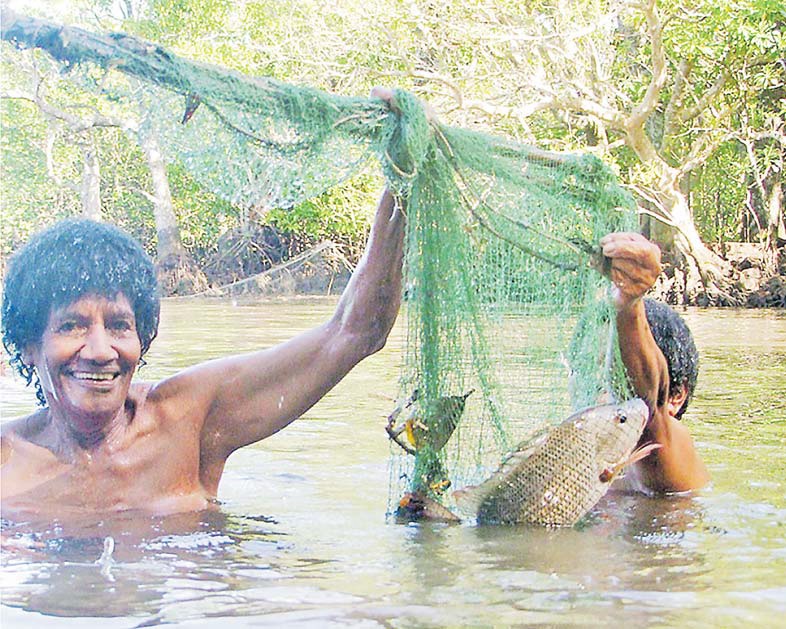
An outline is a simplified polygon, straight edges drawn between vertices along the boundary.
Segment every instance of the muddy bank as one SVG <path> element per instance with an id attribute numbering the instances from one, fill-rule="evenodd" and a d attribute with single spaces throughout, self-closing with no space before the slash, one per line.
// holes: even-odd
<path id="1" fill-rule="evenodd" d="M 212 279 L 210 288 L 192 292 L 190 296 L 236 297 L 240 296 L 283 297 L 302 295 L 327 295 L 340 293 L 346 284 L 355 265 L 345 256 L 341 245 L 327 241 L 291 256 L 299 247 L 272 231 L 264 234 L 247 234 L 241 239 L 236 236 L 231 242 L 225 242 L 221 252 L 214 260 L 212 269 L 208 267 L 204 270 Z M 786 308 L 786 245 L 774 254 L 766 254 L 761 246 L 750 243 L 725 243 L 714 250 L 729 263 L 732 269 L 734 286 L 741 298 L 742 305 L 752 308 Z M 652 297 L 673 305 L 713 305 L 702 298 L 702 288 L 696 275 L 686 271 L 682 263 L 665 252 L 663 258 L 664 272 L 651 293 Z"/>
<path id="2" fill-rule="evenodd" d="M 251 296 L 270 297 L 284 297 L 300 295 L 328 295 L 340 293 L 347 284 L 353 268 L 342 252 L 340 246 L 328 240 L 314 247 L 285 261 L 245 278 L 219 286 L 215 286 L 193 294 L 190 296 L 233 297 Z"/>

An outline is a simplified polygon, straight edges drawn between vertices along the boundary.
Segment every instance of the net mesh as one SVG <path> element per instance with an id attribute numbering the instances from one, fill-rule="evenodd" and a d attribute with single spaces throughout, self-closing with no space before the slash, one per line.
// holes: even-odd
<path id="1" fill-rule="evenodd" d="M 495 468 L 506 451 L 537 432 L 566 418 L 574 408 L 594 404 L 605 395 L 627 397 L 627 384 L 609 324 L 612 315 L 604 279 L 591 265 L 598 263 L 595 245 L 606 232 L 634 228 L 636 219 L 630 201 L 601 162 L 590 156 L 548 155 L 529 147 L 459 129 L 436 127 L 430 151 L 419 166 L 408 208 L 406 294 L 408 332 L 401 383 L 403 400 L 417 389 L 418 396 L 395 420 L 425 425 L 423 432 L 437 435 L 457 425 L 444 447 L 441 439 L 421 439 L 414 455 L 395 451 L 391 474 L 390 508 L 407 488 L 450 502 L 448 489 L 482 481 Z M 432 401 L 464 394 L 471 391 L 458 421 Z"/>
<path id="2" fill-rule="evenodd" d="M 72 67 L 88 68 L 82 76 L 120 95 L 122 85 L 88 69 L 105 66 L 135 78 L 135 96 L 154 113 L 149 118 L 170 157 L 179 159 L 202 184 L 234 203 L 252 207 L 287 208 L 320 193 L 376 162 L 390 188 L 407 198 L 405 281 L 406 342 L 401 367 L 398 405 L 390 419 L 390 431 L 399 443 L 391 442 L 390 512 L 404 492 L 418 490 L 451 506 L 449 489 L 480 481 L 496 468 L 505 452 L 538 430 L 564 419 L 574 408 L 596 403 L 602 396 L 627 397 L 627 386 L 610 323 L 612 315 L 605 282 L 593 266 L 598 264 L 597 242 L 606 232 L 636 229 L 635 205 L 603 163 L 593 156 L 550 153 L 511 141 L 430 121 L 420 101 L 405 91 L 395 92 L 393 109 L 378 99 L 341 96 L 184 60 L 159 47 L 124 35 L 103 36 L 71 29 L 66 47 L 49 52 Z M 36 46 L 56 36 L 38 27 Z"/>

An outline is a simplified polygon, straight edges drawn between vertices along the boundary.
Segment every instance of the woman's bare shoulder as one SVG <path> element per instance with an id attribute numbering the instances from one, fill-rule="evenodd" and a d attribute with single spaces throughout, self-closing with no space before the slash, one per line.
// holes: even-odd
<path id="1" fill-rule="evenodd" d="M 175 427 L 182 429 L 184 422 L 200 425 L 205 411 L 199 413 L 200 388 L 196 385 L 196 381 L 185 382 L 177 375 L 158 382 L 150 382 L 134 383 L 129 390 L 126 403 L 132 407 L 131 412 L 137 418 L 139 426 L 149 421 L 155 424 L 160 428 Z"/>
<path id="2" fill-rule="evenodd" d="M 15 419 L 0 423 L 0 438 L 4 439 L 19 438 L 29 440 L 31 436 L 38 433 L 45 425 L 47 408 L 41 408 L 28 415 L 23 416 Z"/>
<path id="3" fill-rule="evenodd" d="M 31 443 L 35 443 L 37 434 L 38 436 L 46 425 L 46 409 L 39 409 L 32 413 L 0 424 L 0 465 L 6 462 L 14 448 L 14 444 L 19 444 L 24 442 Z"/>

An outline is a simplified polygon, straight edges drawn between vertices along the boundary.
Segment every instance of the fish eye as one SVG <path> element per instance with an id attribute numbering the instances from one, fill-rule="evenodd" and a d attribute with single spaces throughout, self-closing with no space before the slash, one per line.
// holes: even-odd
<path id="1" fill-rule="evenodd" d="M 626 422 L 627 421 L 627 417 L 623 412 L 619 412 L 617 416 L 618 422 L 621 424 Z"/>

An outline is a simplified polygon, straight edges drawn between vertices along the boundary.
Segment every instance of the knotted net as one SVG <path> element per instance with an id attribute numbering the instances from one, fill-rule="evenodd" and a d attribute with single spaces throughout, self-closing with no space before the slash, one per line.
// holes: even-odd
<path id="1" fill-rule="evenodd" d="M 449 489 L 481 481 L 518 442 L 566 417 L 572 409 L 595 403 L 604 396 L 626 397 L 627 385 L 612 328 L 606 283 L 596 269 L 598 240 L 609 231 L 636 229 L 635 205 L 602 162 L 593 156 L 550 153 L 515 142 L 430 121 L 421 103 L 408 92 L 396 91 L 392 108 L 378 99 L 347 97 L 187 61 L 155 45 L 124 35 L 101 35 L 47 24 L 21 20 L 4 27 L 2 38 L 43 48 L 85 79 L 126 99 L 132 93 L 127 82 L 108 80 L 94 68 L 105 67 L 134 79 L 133 98 L 153 113 L 148 119 L 170 158 L 180 160 L 201 183 L 233 203 L 247 206 L 289 208 L 328 189 L 376 162 L 390 188 L 406 199 L 407 222 L 405 272 L 406 343 L 402 358 L 397 406 L 389 426 L 401 444 L 391 442 L 390 512 L 405 491 L 421 491 L 451 506 Z"/>

